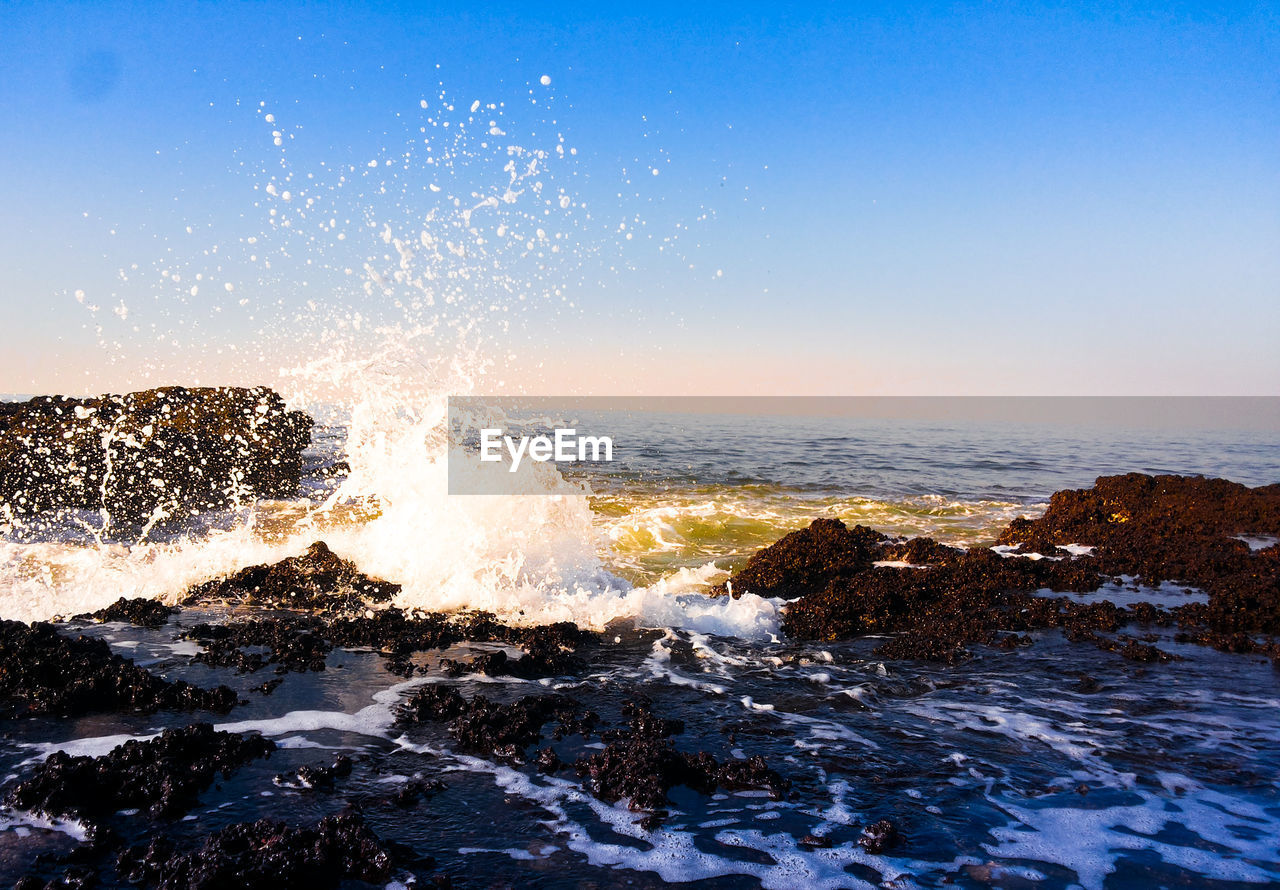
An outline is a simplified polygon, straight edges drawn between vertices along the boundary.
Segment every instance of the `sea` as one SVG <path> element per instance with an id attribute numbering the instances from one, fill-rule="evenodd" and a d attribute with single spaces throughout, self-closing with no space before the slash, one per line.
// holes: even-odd
<path id="1" fill-rule="evenodd" d="M 263 815 L 307 823 L 362 799 L 365 818 L 381 837 L 430 857 L 461 886 L 646 887 L 681 881 L 709 887 L 974 887 L 1049 888 L 1248 887 L 1280 884 L 1280 673 L 1270 660 L 1181 644 L 1157 628 L 1158 645 L 1179 660 L 1143 666 L 1041 630 L 1034 645 L 1009 651 L 975 646 L 973 658 L 952 666 L 877 658 L 879 638 L 817 643 L 788 639 L 779 629 L 783 600 L 706 595 L 755 551 L 822 516 L 962 546 L 989 545 L 1013 517 L 1040 515 L 1053 493 L 1123 472 L 1202 474 L 1258 485 L 1280 482 L 1280 447 L 1268 429 L 878 417 L 642 412 L 608 418 L 616 460 L 564 468 L 583 494 L 449 495 L 444 400 L 407 409 L 397 401 L 321 406 L 299 498 L 253 504 L 146 531 L 115 528 L 93 513 L 8 522 L 0 539 L 0 617 L 28 621 L 73 616 L 130 595 L 176 600 L 194 582 L 293 554 L 319 539 L 366 572 L 404 585 L 396 605 L 426 609 L 484 609 L 516 624 L 568 620 L 605 633 L 585 675 L 544 680 L 446 675 L 439 660 L 493 645 L 469 644 L 420 658 L 428 673 L 404 681 L 375 652 L 335 650 L 323 673 L 289 674 L 272 696 L 251 692 L 264 678 L 191 662 L 197 645 L 178 638 L 182 626 L 227 616 L 187 610 L 156 631 L 118 624 L 69 623 L 157 673 L 203 685 L 230 684 L 249 702 L 212 721 L 221 729 L 268 734 L 282 749 L 219 783 L 171 833 L 194 836 Z M 728 759 L 761 756 L 793 783 L 784 800 L 754 791 L 705 795 L 677 787 L 663 822 L 591 796 L 571 770 L 554 775 L 457 751 L 443 725 L 396 726 L 393 709 L 413 688 L 440 682 L 502 702 L 549 690 L 567 694 L 614 721 L 628 699 L 647 698 L 656 713 L 686 723 L 676 746 Z M 56 749 L 89 755 L 194 719 L 190 713 L 9 721 L 0 740 L 0 776 L 10 782 Z M 67 850 L 78 829 L 7 813 L 0 824 L 0 880 L 14 880 L 39 852 Z M 354 757 L 355 771 L 329 792 L 274 780 L 298 765 L 329 763 L 338 752 Z M 1087 600 L 1189 602 L 1204 594 L 1176 584 L 1139 595 L 1122 582 L 1081 597 Z M 416 778 L 440 779 L 445 789 L 410 811 L 370 802 Z M 874 854 L 858 842 L 864 827 L 883 818 L 900 827 L 902 843 Z M 566 763 L 601 743 L 573 738 L 556 744 Z"/>

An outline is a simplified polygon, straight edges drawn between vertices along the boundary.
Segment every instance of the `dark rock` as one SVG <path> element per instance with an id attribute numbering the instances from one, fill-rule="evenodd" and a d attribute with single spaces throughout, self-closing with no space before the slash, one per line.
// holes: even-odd
<path id="1" fill-rule="evenodd" d="M 27 875 L 19 879 L 14 885 L 14 890 L 91 890 L 99 885 L 97 870 L 85 865 L 73 865 L 63 871 L 57 878 L 47 881 L 33 875 Z"/>
<path id="2" fill-rule="evenodd" d="M 859 844 L 870 853 L 877 855 L 895 847 L 902 841 L 901 835 L 896 826 L 889 819 L 884 819 L 864 828 L 862 835 L 859 839 Z"/>
<path id="3" fill-rule="evenodd" d="M 309 444 L 312 421 L 304 412 L 288 411 L 279 395 L 267 388 L 200 388 L 166 387 L 116 396 L 81 399 L 53 396 L 0 405 L 0 500 L 17 514 L 30 514 L 55 508 L 106 509 L 113 522 L 142 523 L 161 511 L 173 517 L 226 506 L 240 499 L 295 495 L 301 474 L 301 451 Z"/>
<path id="4" fill-rule="evenodd" d="M 302 765 L 291 775 L 280 774 L 275 777 L 274 783 L 281 786 L 293 786 L 309 789 L 329 790 L 334 787 L 336 780 L 350 775 L 353 767 L 351 759 L 345 755 L 339 755 L 330 766 Z"/>
<path id="5" fill-rule="evenodd" d="M 825 640 L 843 639 L 868 634 L 903 632 L 903 636 L 885 645 L 884 654 L 893 657 L 917 657 L 951 661 L 964 656 L 964 642 L 995 643 L 996 631 L 1060 625 L 1073 606 L 1064 600 L 1035 603 L 1031 594 L 1040 589 L 1085 591 L 1096 589 L 1103 580 L 1087 567 L 1074 561 L 1033 560 L 1002 557 L 987 549 L 937 549 L 927 538 L 924 547 L 931 552 L 929 569 L 904 569 L 872 566 L 869 561 L 857 572 L 838 571 L 819 586 L 817 576 L 808 575 L 809 593 L 787 607 L 782 628 L 792 637 Z"/>
<path id="6" fill-rule="evenodd" d="M 425 781 L 419 778 L 414 778 L 407 782 L 391 797 L 390 802 L 394 805 L 401 808 L 408 808 L 414 806 L 421 800 L 432 796 L 444 790 L 444 784 L 438 780 Z"/>
<path id="7" fill-rule="evenodd" d="M 208 691 L 181 681 L 169 682 L 135 665 L 132 661 L 112 653 L 104 641 L 83 636 L 69 637 L 59 634 L 53 625 L 42 622 L 27 625 L 12 621 L 0 621 L 0 714 L 7 717 L 40 715 L 71 716 L 127 710 L 148 712 L 163 709 L 228 711 L 238 702 L 234 691 L 224 685 Z"/>
<path id="8" fill-rule="evenodd" d="M 515 627 L 501 624 L 489 613 L 408 613 L 391 608 L 353 617 L 300 614 L 239 619 L 222 624 L 198 624 L 184 633 L 206 647 L 195 659 L 212 665 L 233 667 L 249 673 L 271 665 L 278 671 L 324 670 L 325 657 L 335 646 L 375 649 L 387 659 L 386 667 L 398 676 L 410 677 L 418 670 L 409 657 L 417 652 L 446 648 L 460 642 L 498 642 L 525 647 L 528 653 L 519 659 L 481 657 L 468 664 L 445 658 L 444 669 L 457 673 L 475 670 L 511 674 L 529 679 L 580 673 L 587 663 L 575 650 L 596 645 L 599 635 L 566 622 L 535 627 Z"/>
<path id="9" fill-rule="evenodd" d="M 1071 638 L 1140 661 L 1168 661 L 1172 657 L 1146 642 L 1108 637 L 1130 621 L 1184 627 L 1182 638 L 1233 651 L 1280 655 L 1280 645 L 1253 635 L 1280 633 L 1280 545 L 1253 551 L 1235 535 L 1280 535 L 1280 485 L 1251 489 L 1224 480 L 1133 474 L 1100 478 L 1093 489 L 1056 493 L 1043 518 L 1014 520 L 998 541 L 1019 549 L 1007 559 L 986 548 L 953 549 L 926 538 L 896 541 L 859 526 L 850 530 L 837 520 L 824 518 L 756 553 L 725 586 L 736 595 L 747 592 L 798 599 L 786 606 L 782 630 L 797 639 L 838 640 L 869 634 L 897 634 L 876 652 L 890 658 L 920 658 L 951 663 L 969 656 L 970 643 L 1010 648 L 1031 642 L 1021 631 L 1059 627 Z M 1090 592 L 1117 575 L 1136 575 L 1146 586 L 1173 579 L 1203 587 L 1211 595 L 1208 606 L 1191 604 L 1167 611 L 1145 602 L 1124 610 L 1108 602 L 1085 604 L 1040 595 L 1043 591 Z M 1095 546 L 1093 554 L 1076 558 L 1057 546 L 1074 543 Z M 874 566 L 880 560 L 901 560 L 922 568 L 903 569 Z M 1034 551 L 1052 558 L 1031 560 L 1017 554 Z"/>
<path id="10" fill-rule="evenodd" d="M 326 658 L 334 647 L 321 636 L 322 622 L 308 616 L 258 618 L 231 622 L 225 624 L 197 624 L 184 631 L 184 637 L 200 643 L 206 648 L 192 659 L 212 666 L 235 667 L 238 671 L 251 673 L 270 665 L 275 666 L 278 672 L 324 671 Z M 261 648 L 267 651 L 248 651 Z"/>
<path id="11" fill-rule="evenodd" d="M 598 719 L 571 699 L 558 695 L 539 695 L 527 696 L 509 704 L 497 704 L 479 694 L 468 701 L 454 690 L 435 684 L 419 688 L 398 710 L 398 719 L 403 724 L 449 721 L 449 730 L 462 750 L 475 753 L 494 754 L 505 759 L 522 760 L 525 749 L 540 740 L 543 725 L 554 720 L 559 723 L 558 736 L 587 733 Z"/>
<path id="12" fill-rule="evenodd" d="M 1036 520 L 1018 519 L 1000 536 L 1000 543 L 1012 544 L 1035 540 L 1092 545 L 1097 570 L 1108 575 L 1134 575 L 1148 586 L 1164 581 L 1178 581 L 1201 587 L 1210 594 L 1209 608 L 1199 616 L 1214 632 L 1227 633 L 1246 631 L 1280 634 L 1280 548 L 1272 547 L 1254 551 L 1236 535 L 1280 536 L 1280 483 L 1252 489 L 1227 480 L 1168 475 L 1154 476 L 1133 473 L 1097 479 L 1093 488 L 1055 493 L 1045 514 Z"/>
<path id="13" fill-rule="evenodd" d="M 782 797 L 790 787 L 790 782 L 773 770 L 758 756 L 745 760 L 720 763 L 708 752 L 685 753 L 677 750 L 670 736 L 684 731 L 682 722 L 657 718 L 644 703 L 630 702 L 624 708 L 624 714 L 630 717 L 630 732 L 610 732 L 605 737 L 615 739 L 602 751 L 581 757 L 575 762 L 575 768 L 592 794 L 610 802 L 625 798 L 632 809 L 660 812 L 667 802 L 668 791 L 680 784 L 703 793 L 712 793 L 718 786 L 729 790 L 766 789 L 776 798 Z"/>
<path id="14" fill-rule="evenodd" d="M 736 597 L 747 591 L 761 596 L 791 598 L 818 591 L 833 579 L 852 576 L 867 568 L 878 558 L 876 547 L 889 539 L 885 535 L 860 525 L 849 530 L 839 519 L 817 519 L 807 528 L 788 534 L 773 545 L 754 554 L 741 571 L 735 574 L 724 587 Z"/>
<path id="15" fill-rule="evenodd" d="M 76 616 L 76 620 L 91 620 L 101 622 L 123 622 L 146 628 L 159 628 L 166 624 L 171 616 L 179 611 L 178 607 L 168 606 L 154 599 L 142 598 L 129 599 L 122 597 L 110 606 L 91 613 Z"/>
<path id="16" fill-rule="evenodd" d="M 580 674 L 587 666 L 585 659 L 573 652 L 563 650 L 557 642 L 535 634 L 527 636 L 525 644 L 527 652 L 518 659 L 510 659 L 504 651 L 480 654 L 466 663 L 448 658 L 441 663 L 449 675 L 458 676 L 468 673 L 481 673 L 491 676 L 513 676 L 525 679 L 535 679 Z"/>
<path id="17" fill-rule="evenodd" d="M 116 867 L 123 878 L 133 883 L 173 890 L 219 890 L 226 887 L 248 890 L 305 890 L 338 887 L 344 881 L 353 880 L 384 884 L 391 876 L 393 861 L 388 849 L 356 812 L 326 817 L 313 827 L 294 828 L 277 821 L 265 819 L 231 826 L 209 836 L 198 850 L 178 853 L 173 842 L 161 836 L 144 847 L 135 847 L 121 854 Z"/>
<path id="18" fill-rule="evenodd" d="M 358 571 L 352 562 L 340 558 L 322 541 L 312 544 L 303 556 L 289 557 L 274 564 L 249 566 L 228 578 L 209 581 L 191 588 L 183 604 L 223 602 L 247 603 L 270 608 L 301 609 L 310 613 L 363 614 L 371 603 L 386 603 L 400 591 L 400 586 L 373 578 Z"/>
<path id="19" fill-rule="evenodd" d="M 179 730 L 166 730 L 157 737 L 146 741 L 129 740 L 101 757 L 72 756 L 60 751 L 52 754 L 29 777 L 12 786 L 3 796 L 6 806 L 51 817 L 77 819 L 97 829 L 121 809 L 142 809 L 153 817 L 173 818 L 181 815 L 197 802 L 199 793 L 210 786 L 218 774 L 229 775 L 248 761 L 269 755 L 276 747 L 273 742 L 258 735 L 242 735 L 216 731 L 208 724 L 199 723 Z"/>

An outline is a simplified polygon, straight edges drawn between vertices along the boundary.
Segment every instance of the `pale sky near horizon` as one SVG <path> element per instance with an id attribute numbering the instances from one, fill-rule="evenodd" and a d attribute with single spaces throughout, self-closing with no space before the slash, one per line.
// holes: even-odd
<path id="1" fill-rule="evenodd" d="M 0 7 L 0 291 L 9 335 L 0 358 L 0 392 L 116 391 L 163 383 L 273 383 L 278 370 L 375 337 L 371 329 L 391 323 L 458 329 L 492 361 L 482 388 L 625 394 L 1280 394 L 1280 13 L 1266 4 L 814 4 L 789 12 L 767 4 L 646 4 L 642 12 L 519 6 L 310 4 L 206 5 L 11 2 Z"/>

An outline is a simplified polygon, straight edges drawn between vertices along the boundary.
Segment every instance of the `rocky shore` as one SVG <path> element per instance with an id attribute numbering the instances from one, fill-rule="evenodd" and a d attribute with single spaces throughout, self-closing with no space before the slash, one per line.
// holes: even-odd
<path id="1" fill-rule="evenodd" d="M 951 661 L 968 656 L 967 644 L 1014 646 L 1031 644 L 1027 631 L 1061 627 L 1071 639 L 1090 642 L 1140 661 L 1165 660 L 1168 656 L 1138 639 L 1116 632 L 1126 626 L 1178 626 L 1180 639 L 1231 651 L 1280 655 L 1273 637 L 1280 627 L 1280 484 L 1253 489 L 1218 478 L 1130 475 L 1099 478 L 1092 489 L 1055 493 L 1043 517 L 1014 519 L 992 548 L 954 549 L 927 538 L 894 540 L 872 529 L 823 518 L 758 552 L 721 589 L 736 596 L 747 592 L 789 599 L 782 629 L 796 639 L 839 640 L 874 634 L 897 634 L 878 651 L 887 657 Z M 1107 581 L 1120 582 L 1140 593 L 1169 581 L 1206 591 L 1209 601 L 1165 609 L 1144 601 L 1120 608 L 1107 599 L 1084 603 L 1051 593 L 1098 591 Z"/>
<path id="2" fill-rule="evenodd" d="M 367 575 L 318 541 L 302 554 L 198 585 L 184 594 L 182 610 L 150 600 L 125 600 L 64 626 L 0 621 L 0 706 L 9 724 L 38 718 L 186 710 L 225 713 L 248 701 L 225 685 L 210 689 L 161 677 L 78 631 L 91 622 L 126 622 L 172 633 L 200 648 L 190 661 L 247 675 L 267 671 L 272 677 L 248 694 L 269 695 L 292 674 L 323 673 L 338 651 L 374 651 L 389 674 L 420 683 L 399 693 L 391 720 L 407 738 L 424 728 L 440 727 L 455 751 L 509 768 L 576 783 L 584 794 L 609 804 L 624 800 L 646 830 L 663 825 L 675 795 L 751 791 L 776 801 L 811 791 L 726 729 L 726 738 L 686 737 L 686 720 L 659 712 L 640 688 L 620 682 L 605 689 L 611 707 L 595 710 L 570 691 L 463 695 L 457 678 L 583 683 L 611 657 L 605 635 L 565 623 L 532 627 L 507 625 L 484 613 L 422 613 L 390 606 L 399 586 Z M 715 593 L 737 597 L 749 593 L 785 599 L 783 630 L 791 639 L 833 641 L 878 636 L 877 656 L 954 664 L 994 650 L 1037 646 L 1037 631 L 1060 629 L 1068 640 L 1162 670 L 1176 671 L 1175 656 L 1154 644 L 1153 628 L 1174 629 L 1176 641 L 1280 659 L 1280 486 L 1250 489 L 1224 480 L 1132 474 L 1101 478 L 1088 490 L 1058 492 L 1042 517 L 1014 520 L 992 548 L 957 549 L 927 538 L 895 539 L 865 527 L 823 518 L 759 551 Z M 343 793 L 354 770 L 379 770 L 377 758 L 317 756 L 274 780 L 283 787 L 308 789 L 342 800 L 342 811 L 300 824 L 250 818 L 197 837 L 171 830 L 210 787 L 277 753 L 277 744 L 255 732 L 218 731 L 206 722 L 195 722 L 91 756 L 55 752 L 0 788 L 7 813 L 79 825 L 85 839 L 70 851 L 38 857 L 18 888 L 91 887 L 100 880 L 149 887 L 335 887 L 351 881 L 383 884 L 400 874 L 446 886 L 449 872 L 427 857 L 379 837 L 361 812 L 429 806 L 449 778 L 431 770 L 377 798 Z M 867 818 L 857 842 L 870 855 L 910 845 L 911 835 L 889 818 Z M 1166 608 L 1141 599 L 1166 581 L 1204 590 L 1208 600 Z M 1118 583 L 1132 596 L 1124 607 L 1099 596 Z M 813 835 L 801 842 L 805 850 L 830 847 L 829 838 Z M 450 654 L 460 643 L 489 646 Z M 203 620 L 176 622 L 194 611 Z"/>

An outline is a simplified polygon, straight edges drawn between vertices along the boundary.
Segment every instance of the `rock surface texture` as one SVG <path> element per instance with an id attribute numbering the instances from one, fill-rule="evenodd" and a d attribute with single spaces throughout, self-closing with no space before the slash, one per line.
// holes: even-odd
<path id="1" fill-rule="evenodd" d="M 22 403 L 0 403 L 0 508 L 19 516 L 60 508 L 106 510 L 113 522 L 145 522 L 159 514 L 175 518 L 257 497 L 287 496 L 296 492 L 302 470 L 301 452 L 310 443 L 311 418 L 303 412 L 287 410 L 282 398 L 269 388 L 200 388 L 166 387 L 126 394 L 83 399 L 56 396 L 38 397 Z"/>

